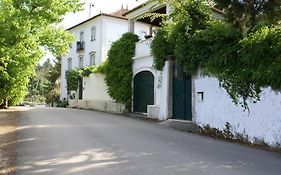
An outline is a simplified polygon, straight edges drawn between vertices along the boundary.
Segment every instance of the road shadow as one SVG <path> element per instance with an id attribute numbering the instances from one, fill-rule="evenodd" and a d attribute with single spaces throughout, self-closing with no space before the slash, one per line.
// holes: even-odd
<path id="1" fill-rule="evenodd" d="M 18 160 L 17 175 L 91 175 L 95 174 L 102 175 L 122 174 L 135 175 L 143 174 L 154 175 L 196 175 L 220 175 L 231 174 L 248 175 L 254 172 L 255 175 L 273 174 L 281 171 L 280 166 L 281 159 L 280 154 L 275 154 L 215 140 L 170 129 L 164 128 L 158 125 L 128 118 L 123 118 L 115 115 L 89 111 L 54 109 L 45 109 L 40 111 L 38 110 L 23 112 L 17 129 L 19 133 L 17 142 Z M 45 116 L 41 116 L 45 110 Z"/>
<path id="2" fill-rule="evenodd" d="M 15 150 L 16 148 L 17 132 L 16 130 L 19 119 L 20 113 L 22 111 L 28 110 L 26 108 L 18 107 L 12 107 L 12 108 L 0 110 L 0 174 L 2 175 L 6 175 L 15 173 L 16 159 L 16 154 Z"/>

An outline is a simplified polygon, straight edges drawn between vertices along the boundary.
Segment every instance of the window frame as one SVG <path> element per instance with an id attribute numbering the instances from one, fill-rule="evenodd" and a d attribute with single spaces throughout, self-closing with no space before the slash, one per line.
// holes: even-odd
<path id="1" fill-rule="evenodd" d="M 96 26 L 92 26 L 91 29 L 91 41 L 95 41 L 96 39 Z"/>
<path id="2" fill-rule="evenodd" d="M 79 56 L 78 59 L 78 64 L 79 68 L 83 68 L 84 66 L 84 56 Z"/>
<path id="3" fill-rule="evenodd" d="M 96 65 L 96 52 L 91 52 L 89 53 L 90 57 L 90 66 L 92 66 Z M 92 61 L 92 57 L 93 59 L 95 61 Z"/>
<path id="4" fill-rule="evenodd" d="M 67 61 L 67 70 L 72 70 L 72 58 L 68 58 Z"/>

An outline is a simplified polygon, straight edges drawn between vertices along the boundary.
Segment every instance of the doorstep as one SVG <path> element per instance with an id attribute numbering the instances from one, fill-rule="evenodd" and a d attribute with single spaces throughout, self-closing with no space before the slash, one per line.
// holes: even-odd
<path id="1" fill-rule="evenodd" d="M 128 112 L 130 113 L 125 113 L 126 116 L 133 118 L 145 120 L 155 121 L 159 121 L 157 119 L 148 117 L 147 114 L 148 113 L 140 113 Z"/>
<path id="2" fill-rule="evenodd" d="M 159 124 L 163 126 L 172 128 L 174 129 L 183 131 L 193 133 L 199 133 L 200 131 L 200 130 L 199 126 L 195 123 L 191 121 L 181 120 L 173 119 L 169 119 L 160 123 Z"/>

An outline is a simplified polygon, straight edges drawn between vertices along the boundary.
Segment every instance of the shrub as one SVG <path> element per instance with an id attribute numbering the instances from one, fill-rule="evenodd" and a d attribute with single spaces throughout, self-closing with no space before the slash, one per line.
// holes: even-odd
<path id="1" fill-rule="evenodd" d="M 132 67 L 134 52 L 135 54 L 135 42 L 139 41 L 138 36 L 131 33 L 124 33 L 121 38 L 113 43 L 108 53 L 108 62 L 106 67 L 104 71 L 105 75 L 105 80 L 108 87 L 108 92 L 111 97 L 117 102 L 124 103 L 128 108 L 131 103 L 132 91 L 132 87 L 131 85 L 133 77 Z"/>
<path id="2" fill-rule="evenodd" d="M 161 29 L 159 29 L 151 44 L 151 49 L 154 61 L 154 67 L 158 70 L 162 70 L 164 66 L 168 55 L 172 55 L 173 54 L 173 50 L 172 45 L 168 42 L 167 38 L 167 34 L 165 30 Z"/>

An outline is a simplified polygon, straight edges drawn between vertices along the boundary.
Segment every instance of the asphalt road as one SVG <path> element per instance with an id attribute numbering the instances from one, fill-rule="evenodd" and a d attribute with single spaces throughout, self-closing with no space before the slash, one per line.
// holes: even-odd
<path id="1" fill-rule="evenodd" d="M 91 111 L 68 109 L 35 108 L 26 112 L 22 112 L 19 127 L 17 150 L 18 160 L 18 175 L 281 175 L 281 154 L 251 148 L 217 140 L 210 138 L 187 133 L 163 127 L 156 123 L 149 122 L 117 115 Z"/>

